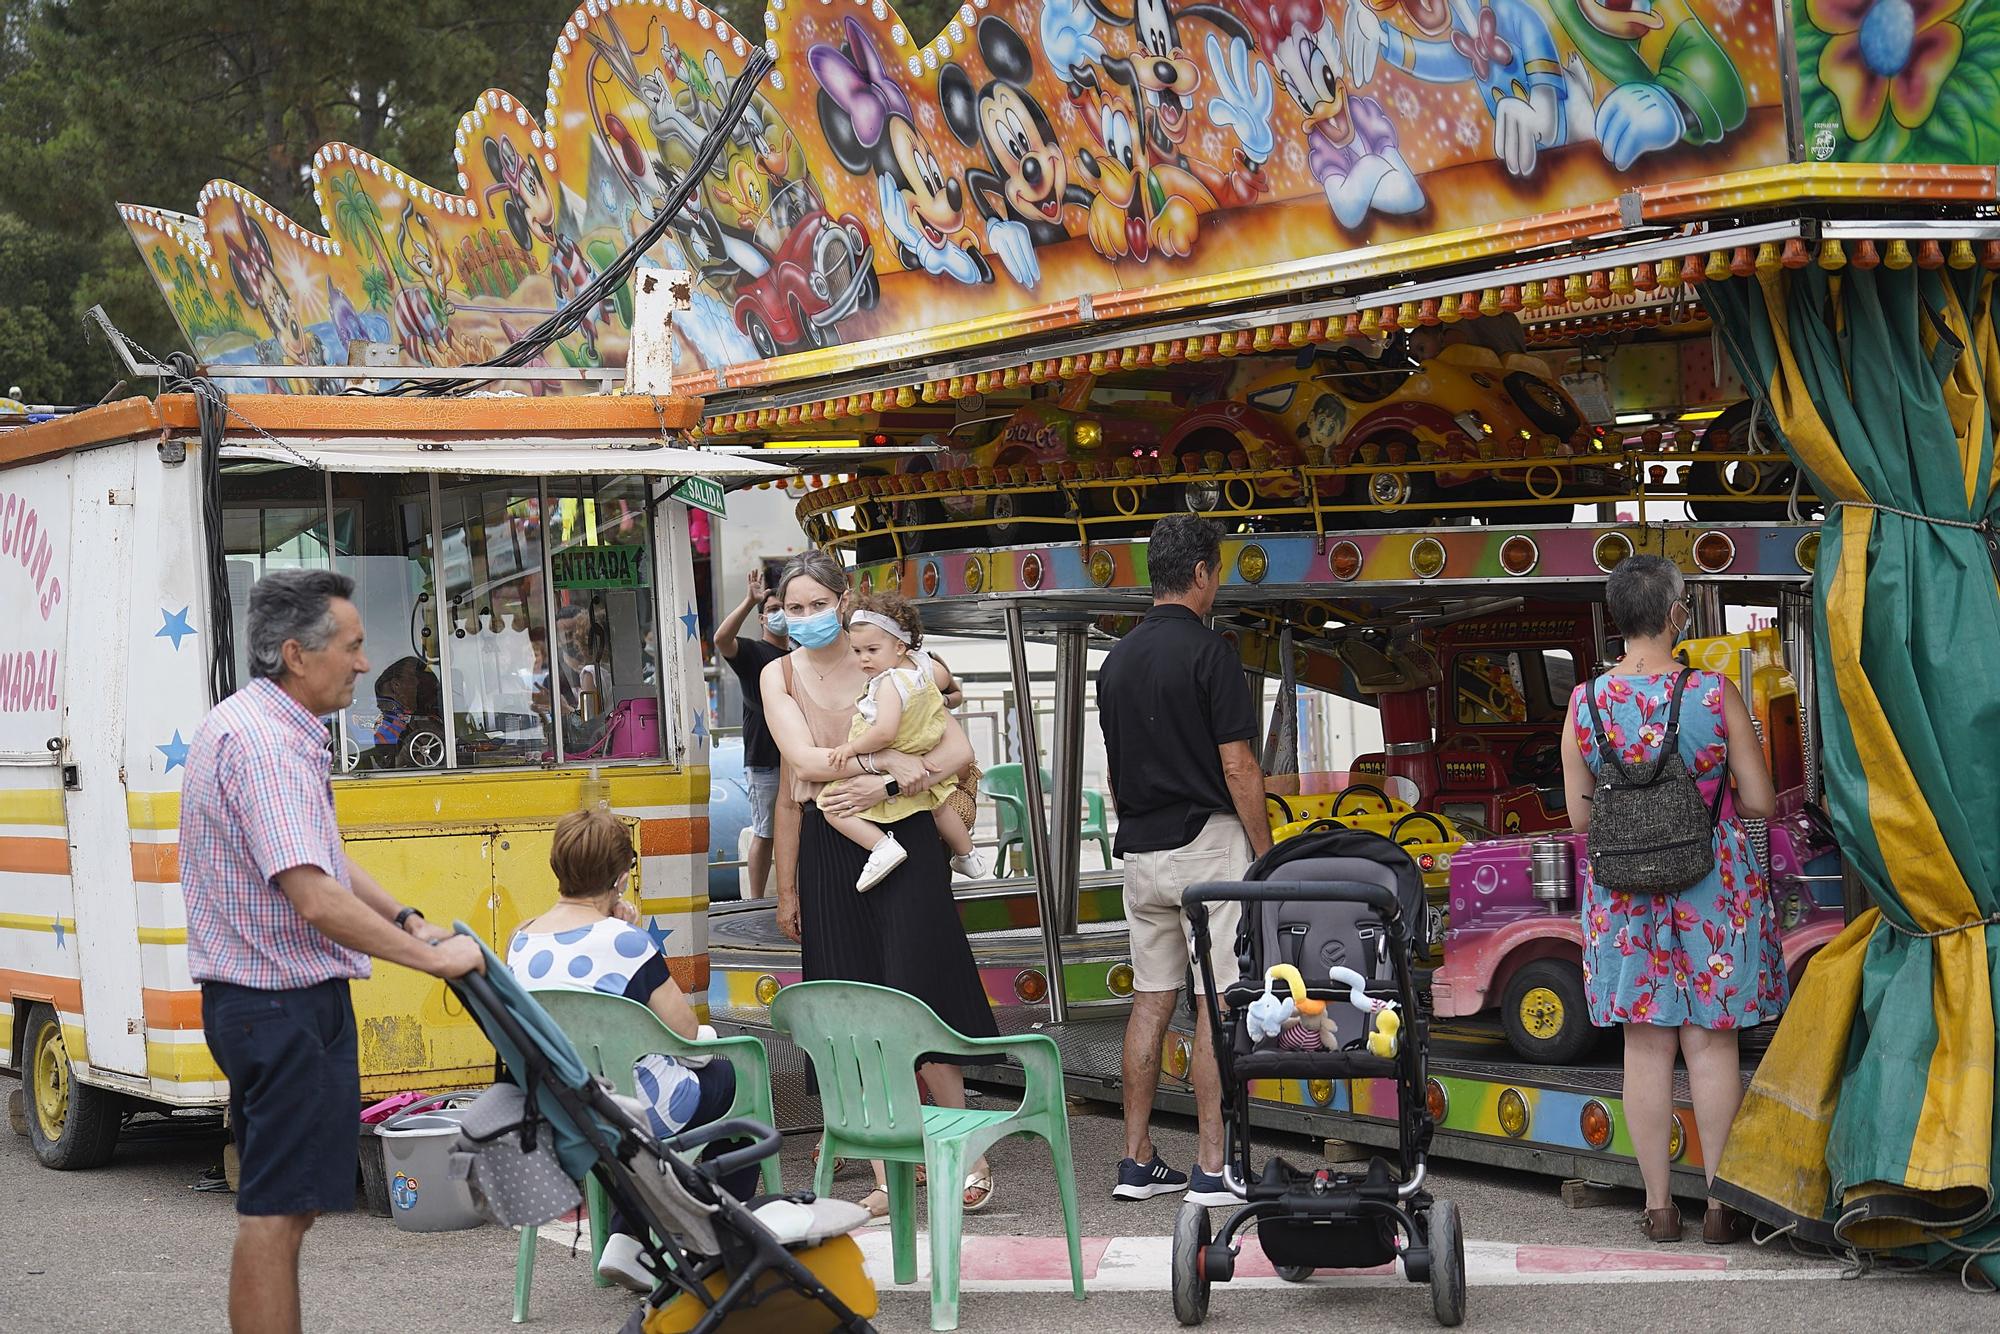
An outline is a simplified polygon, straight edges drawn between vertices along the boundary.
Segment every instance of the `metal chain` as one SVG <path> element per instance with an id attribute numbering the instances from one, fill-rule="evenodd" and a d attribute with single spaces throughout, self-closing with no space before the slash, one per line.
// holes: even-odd
<path id="1" fill-rule="evenodd" d="M 1992 522 L 1986 520 L 1964 521 L 1926 515 L 1874 502 L 1850 500 L 1837 500 L 1831 503 L 1830 509 L 1853 508 L 1872 510 L 1934 525 L 1988 532 L 1993 530 Z"/>
<path id="2" fill-rule="evenodd" d="M 1924 932 L 1914 931 L 1904 928 L 1884 915 L 1882 921 L 1900 934 L 1913 939 L 1934 939 L 1988 926 L 2000 926 L 2000 910 L 1995 913 L 1950 927 Z"/>
<path id="3" fill-rule="evenodd" d="M 106 327 L 131 350 L 143 355 L 146 363 L 165 369 L 168 373 L 160 377 L 160 393 L 185 390 L 197 398 L 219 407 L 225 416 L 280 449 L 300 466 L 316 471 L 320 470 L 319 464 L 236 411 L 230 404 L 228 394 L 212 381 L 203 377 L 186 375 L 169 359 L 161 359 L 137 342 L 107 323 Z"/>

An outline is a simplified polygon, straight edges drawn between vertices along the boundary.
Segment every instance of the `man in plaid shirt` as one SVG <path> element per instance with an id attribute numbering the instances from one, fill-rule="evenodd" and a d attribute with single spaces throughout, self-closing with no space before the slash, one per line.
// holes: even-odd
<path id="1" fill-rule="evenodd" d="M 191 976 L 202 986 L 205 1038 L 230 1086 L 230 1109 L 241 1169 L 230 1293 L 233 1330 L 299 1331 L 298 1255 L 317 1212 L 352 1208 L 357 1174 L 358 1049 L 348 982 L 369 976 L 371 955 L 448 979 L 482 967 L 478 943 L 443 932 L 397 901 L 347 856 L 336 824 L 324 717 L 350 705 L 356 679 L 368 670 L 351 578 L 321 569 L 269 574 L 253 588 L 246 621 L 251 682 L 211 711 L 191 741 L 181 801 L 180 858 Z"/>

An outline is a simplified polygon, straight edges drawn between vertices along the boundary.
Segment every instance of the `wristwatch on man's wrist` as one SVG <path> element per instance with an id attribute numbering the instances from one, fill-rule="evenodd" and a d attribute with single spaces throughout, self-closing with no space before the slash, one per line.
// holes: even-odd
<path id="1" fill-rule="evenodd" d="M 394 919 L 395 926 L 401 930 L 407 930 L 407 923 L 411 917 L 424 918 L 421 910 L 413 906 L 405 906 L 399 910 Z"/>

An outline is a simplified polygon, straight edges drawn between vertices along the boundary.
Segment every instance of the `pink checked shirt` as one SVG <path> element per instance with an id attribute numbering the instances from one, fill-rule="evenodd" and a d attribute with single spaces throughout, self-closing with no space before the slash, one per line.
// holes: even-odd
<path id="1" fill-rule="evenodd" d="M 298 989 L 334 979 L 369 977 L 370 961 L 364 953 L 342 946 L 307 923 L 275 882 L 280 871 L 315 865 L 346 886 L 351 885 L 329 784 L 330 762 L 325 725 L 272 681 L 257 678 L 218 705 L 200 724 L 190 744 L 180 813 L 180 876 L 188 925 L 188 950 L 191 978 L 266 990 Z"/>

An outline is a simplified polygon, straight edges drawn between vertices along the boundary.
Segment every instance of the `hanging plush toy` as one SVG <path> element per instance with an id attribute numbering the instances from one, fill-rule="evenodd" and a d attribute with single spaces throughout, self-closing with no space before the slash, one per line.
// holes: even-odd
<path id="1" fill-rule="evenodd" d="M 1346 984 L 1349 990 L 1348 1004 L 1371 1018 L 1371 1027 L 1367 1039 L 1367 1049 L 1373 1054 L 1386 1059 L 1394 1057 L 1398 1049 L 1401 1020 L 1395 1001 L 1367 996 L 1363 977 L 1349 968 L 1336 966 L 1329 971 L 1332 982 Z"/>
<path id="2" fill-rule="evenodd" d="M 1285 1025 L 1296 1020 L 1296 998 L 1302 998 L 1304 994 L 1303 982 L 1296 969 L 1288 965 L 1278 965 L 1266 971 L 1264 992 L 1250 1003 L 1246 1011 L 1246 1027 L 1253 1043 L 1259 1043 L 1279 1036 Z M 1294 996 L 1281 998 L 1272 989 L 1273 980 L 1284 974 L 1289 974 L 1289 984 Z"/>

